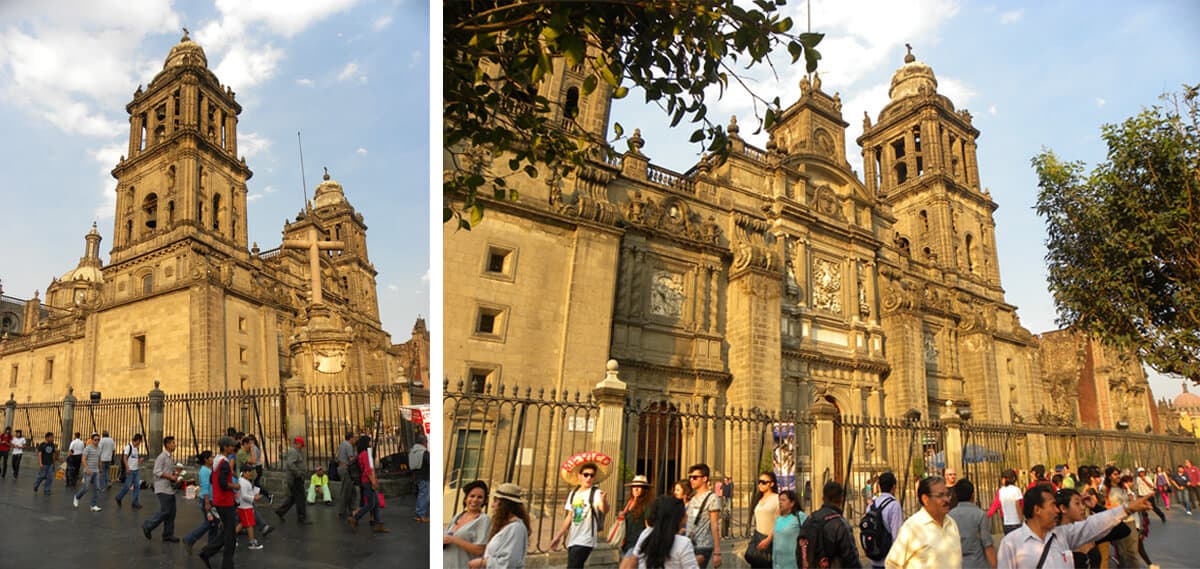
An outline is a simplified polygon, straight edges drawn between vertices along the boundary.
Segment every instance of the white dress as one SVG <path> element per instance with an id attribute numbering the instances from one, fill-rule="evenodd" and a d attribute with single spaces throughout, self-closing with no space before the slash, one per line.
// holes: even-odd
<path id="1" fill-rule="evenodd" d="M 486 569 L 523 569 L 525 565 L 525 560 L 528 541 L 528 530 L 523 521 L 516 519 L 504 526 L 487 544 L 484 555 Z"/>
<path id="2" fill-rule="evenodd" d="M 491 520 L 487 515 L 481 513 L 478 517 L 461 527 L 455 532 L 451 533 L 450 529 L 455 526 L 466 512 L 461 512 L 454 516 L 446 528 L 445 535 L 453 535 L 470 543 L 481 545 L 487 543 Z M 467 567 L 468 563 L 473 557 L 466 550 L 454 545 L 449 545 L 443 548 L 443 569 L 459 569 Z"/>

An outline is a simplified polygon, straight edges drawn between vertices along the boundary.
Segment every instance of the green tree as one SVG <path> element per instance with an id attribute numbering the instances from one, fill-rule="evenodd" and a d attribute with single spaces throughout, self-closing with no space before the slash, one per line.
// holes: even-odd
<path id="1" fill-rule="evenodd" d="M 786 0 L 595 0 L 587 2 L 519 0 L 461 0 L 443 4 L 444 190 L 444 222 L 457 221 L 458 227 L 468 229 L 483 218 L 481 194 L 498 199 L 519 200 L 505 180 L 516 172 L 536 178 L 542 165 L 554 176 L 563 176 L 608 149 L 607 141 L 584 132 L 569 116 L 567 125 L 549 119 L 555 103 L 537 94 L 537 88 L 559 57 L 569 66 L 584 71 L 583 94 L 604 88 L 614 98 L 626 97 L 630 84 L 643 88 L 647 102 L 659 105 L 671 118 L 673 127 L 685 119 L 699 124 L 690 139 L 722 159 L 728 152 L 726 132 L 708 120 L 706 102 L 714 85 L 719 97 L 732 81 L 749 91 L 740 73 L 759 63 L 771 64 L 770 54 L 777 47 L 785 45 L 793 63 L 803 56 L 809 73 L 815 70 L 820 55 L 814 48 L 823 36 L 815 33 L 791 34 L 792 21 L 778 12 Z M 752 93 L 761 128 L 772 125 L 779 111 L 778 98 L 770 102 Z M 480 165 L 501 158 L 507 159 L 507 173 L 484 174 Z M 615 137 L 625 135 L 619 124 L 614 124 Z"/>
<path id="2" fill-rule="evenodd" d="M 1040 185 L 1036 211 L 1047 220 L 1049 284 L 1057 306 L 1059 324 L 1077 327 L 1116 347 L 1136 350 L 1141 359 L 1160 372 L 1180 375 L 1200 384 L 1200 155 L 1200 117 L 1196 87 L 1185 86 L 1183 95 L 1163 95 L 1163 106 L 1153 106 L 1119 124 L 1101 127 L 1108 157 L 1085 176 L 1083 163 L 1062 161 L 1048 149 L 1032 159 Z"/>

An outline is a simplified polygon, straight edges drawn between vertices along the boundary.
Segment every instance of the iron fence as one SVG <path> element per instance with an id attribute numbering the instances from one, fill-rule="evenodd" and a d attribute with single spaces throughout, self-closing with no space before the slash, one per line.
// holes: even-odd
<path id="1" fill-rule="evenodd" d="M 813 485 L 818 503 L 820 489 L 827 479 L 842 481 L 846 487 L 845 516 L 849 519 L 856 519 L 863 514 L 874 494 L 874 480 L 885 471 L 891 471 L 897 476 L 897 486 L 893 492 L 907 516 L 920 508 L 916 495 L 916 485 L 921 479 L 931 475 L 942 475 L 946 466 L 945 428 L 940 422 L 901 418 L 847 416 L 835 417 L 833 446 L 835 463 L 834 472 L 817 474 Z"/>
<path id="2" fill-rule="evenodd" d="M 418 434 L 417 425 L 401 417 L 402 391 L 401 386 L 343 387 L 310 387 L 305 393 L 307 446 L 306 455 L 310 468 L 327 465 L 336 455 L 337 447 L 347 432 L 370 433 L 375 445 L 375 453 L 380 459 L 382 472 L 407 471 L 407 452 Z"/>
<path id="3" fill-rule="evenodd" d="M 22 430 L 27 441 L 25 453 L 32 455 L 34 447 L 43 441 L 45 433 L 53 433 L 60 448 L 71 441 L 64 442 L 56 439 L 62 436 L 62 405 L 58 403 L 35 403 L 18 406 L 14 422 L 14 434 L 17 429 Z"/>
<path id="4" fill-rule="evenodd" d="M 74 430 L 83 434 L 109 432 L 121 448 L 136 434 L 145 434 L 149 410 L 148 398 L 119 398 L 99 401 L 81 400 L 74 405 Z"/>

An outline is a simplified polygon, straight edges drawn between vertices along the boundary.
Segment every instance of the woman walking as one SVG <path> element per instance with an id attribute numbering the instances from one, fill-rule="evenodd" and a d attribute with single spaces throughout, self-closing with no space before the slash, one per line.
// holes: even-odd
<path id="1" fill-rule="evenodd" d="M 626 505 L 619 515 L 619 519 L 623 519 L 625 524 L 625 535 L 620 547 L 622 556 L 628 553 L 636 543 L 639 536 L 646 527 L 647 515 L 647 510 L 653 499 L 653 493 L 652 488 L 646 476 L 638 475 L 629 483 L 625 485 L 630 488 L 630 497 Z"/>
<path id="2" fill-rule="evenodd" d="M 491 532 L 482 558 L 471 560 L 467 566 L 471 569 L 524 569 L 530 527 L 529 518 L 525 508 L 524 490 L 513 483 L 503 483 L 496 488 L 492 505 Z"/>
<path id="3" fill-rule="evenodd" d="M 375 471 L 368 450 L 371 445 L 371 437 L 364 435 L 359 438 L 357 449 L 358 453 L 358 463 L 361 474 L 359 482 L 363 498 L 363 504 L 347 520 L 352 529 L 356 529 L 359 521 L 365 514 L 370 513 L 374 533 L 387 533 L 391 532 L 383 525 L 379 513 L 378 484 Z"/>
<path id="4" fill-rule="evenodd" d="M 484 481 L 476 480 L 465 485 L 463 489 L 464 501 L 464 510 L 455 515 L 447 526 L 443 538 L 443 569 L 457 569 L 468 566 L 470 561 L 482 557 L 490 534 L 491 520 L 483 513 L 482 509 L 488 498 L 488 486 Z"/>
<path id="5" fill-rule="evenodd" d="M 686 511 L 681 500 L 673 496 L 661 496 L 653 502 L 649 512 L 650 527 L 641 532 L 633 549 L 621 561 L 619 569 L 699 569 L 695 552 L 690 539 L 680 534 L 680 529 L 684 527 L 686 520 Z"/>
<path id="6" fill-rule="evenodd" d="M 1156 467 L 1155 482 L 1156 490 L 1163 501 L 1166 510 L 1170 511 L 1170 498 L 1171 488 L 1167 474 L 1161 465 Z"/>
<path id="7" fill-rule="evenodd" d="M 784 490 L 778 494 L 779 510 L 774 524 L 773 533 L 769 538 L 772 548 L 772 568 L 777 569 L 791 569 L 799 566 L 797 546 L 800 528 L 807 519 L 807 515 L 799 509 L 796 494 L 790 490 Z"/>
<path id="8" fill-rule="evenodd" d="M 780 507 L 777 492 L 777 478 L 773 471 L 764 471 L 758 475 L 756 496 L 757 500 L 753 509 L 754 515 L 754 532 L 748 545 L 746 560 L 753 568 L 763 568 L 768 569 L 772 566 L 771 541 L 770 537 L 774 530 L 775 522 Z"/>

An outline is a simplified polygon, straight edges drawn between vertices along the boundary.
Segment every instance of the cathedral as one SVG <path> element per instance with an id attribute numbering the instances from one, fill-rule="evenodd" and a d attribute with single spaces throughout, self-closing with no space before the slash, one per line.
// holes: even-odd
<path id="1" fill-rule="evenodd" d="M 491 384 L 587 392 L 602 378 L 606 359 L 616 359 L 632 398 L 669 398 L 671 404 L 802 410 L 821 398 L 848 415 L 897 417 L 914 412 L 935 419 L 947 404 L 980 422 L 1073 425 L 1081 420 L 1102 429 L 1123 421 L 1140 431 L 1154 425 L 1154 401 L 1140 366 L 1109 356 L 1102 370 L 1093 364 L 1091 344 L 1065 332 L 1047 340 L 1022 327 L 1016 307 L 1005 300 L 995 240 L 995 201 L 981 181 L 973 116 L 939 92 L 935 73 L 909 51 L 891 79 L 888 102 L 875 116 L 863 116 L 863 133 L 857 140 L 865 172 L 860 176 L 847 161 L 846 128 L 840 95 L 823 90 L 819 73 L 802 78 L 799 99 L 783 109 L 763 149 L 745 142 L 733 117 L 727 128 L 733 150 L 725 162 L 706 157 L 683 174 L 653 165 L 653 144 L 635 130 L 624 153 L 592 161 L 566 178 L 511 176 L 507 183 L 520 192 L 521 200 L 487 200 L 487 217 L 468 233 L 445 225 L 445 374 L 476 392 Z M 583 74 L 558 62 L 537 91 L 552 103 L 552 120 L 602 140 L 609 128 L 611 92 L 602 86 L 583 96 Z M 474 161 L 476 172 L 506 174 L 506 156 Z"/>
<path id="2" fill-rule="evenodd" d="M 393 345 L 379 318 L 375 269 L 368 256 L 365 218 L 348 202 L 342 186 L 326 172 L 308 205 L 283 227 L 280 246 L 266 251 L 247 243 L 247 182 L 253 173 L 238 152 L 237 124 L 241 109 L 234 92 L 209 70 L 205 51 L 185 35 L 168 53 L 162 69 L 146 87 L 139 86 L 126 107 L 130 125 L 128 150 L 112 170 L 116 195 L 108 263 L 101 258 L 102 233 L 94 224 L 84 237 L 83 255 L 75 268 L 52 280 L 43 298 L 19 299 L 5 295 L 0 303 L 0 377 L 19 402 L 61 400 L 71 388 L 79 395 L 100 391 L 105 398 L 143 396 L 158 382 L 169 393 L 276 387 L 295 370 L 309 385 L 366 386 L 396 383 L 406 372 L 401 360 L 427 375 L 428 340 L 417 342 L 425 351 L 424 361 L 405 352 L 406 344 Z M 414 332 L 427 333 L 421 320 Z"/>

